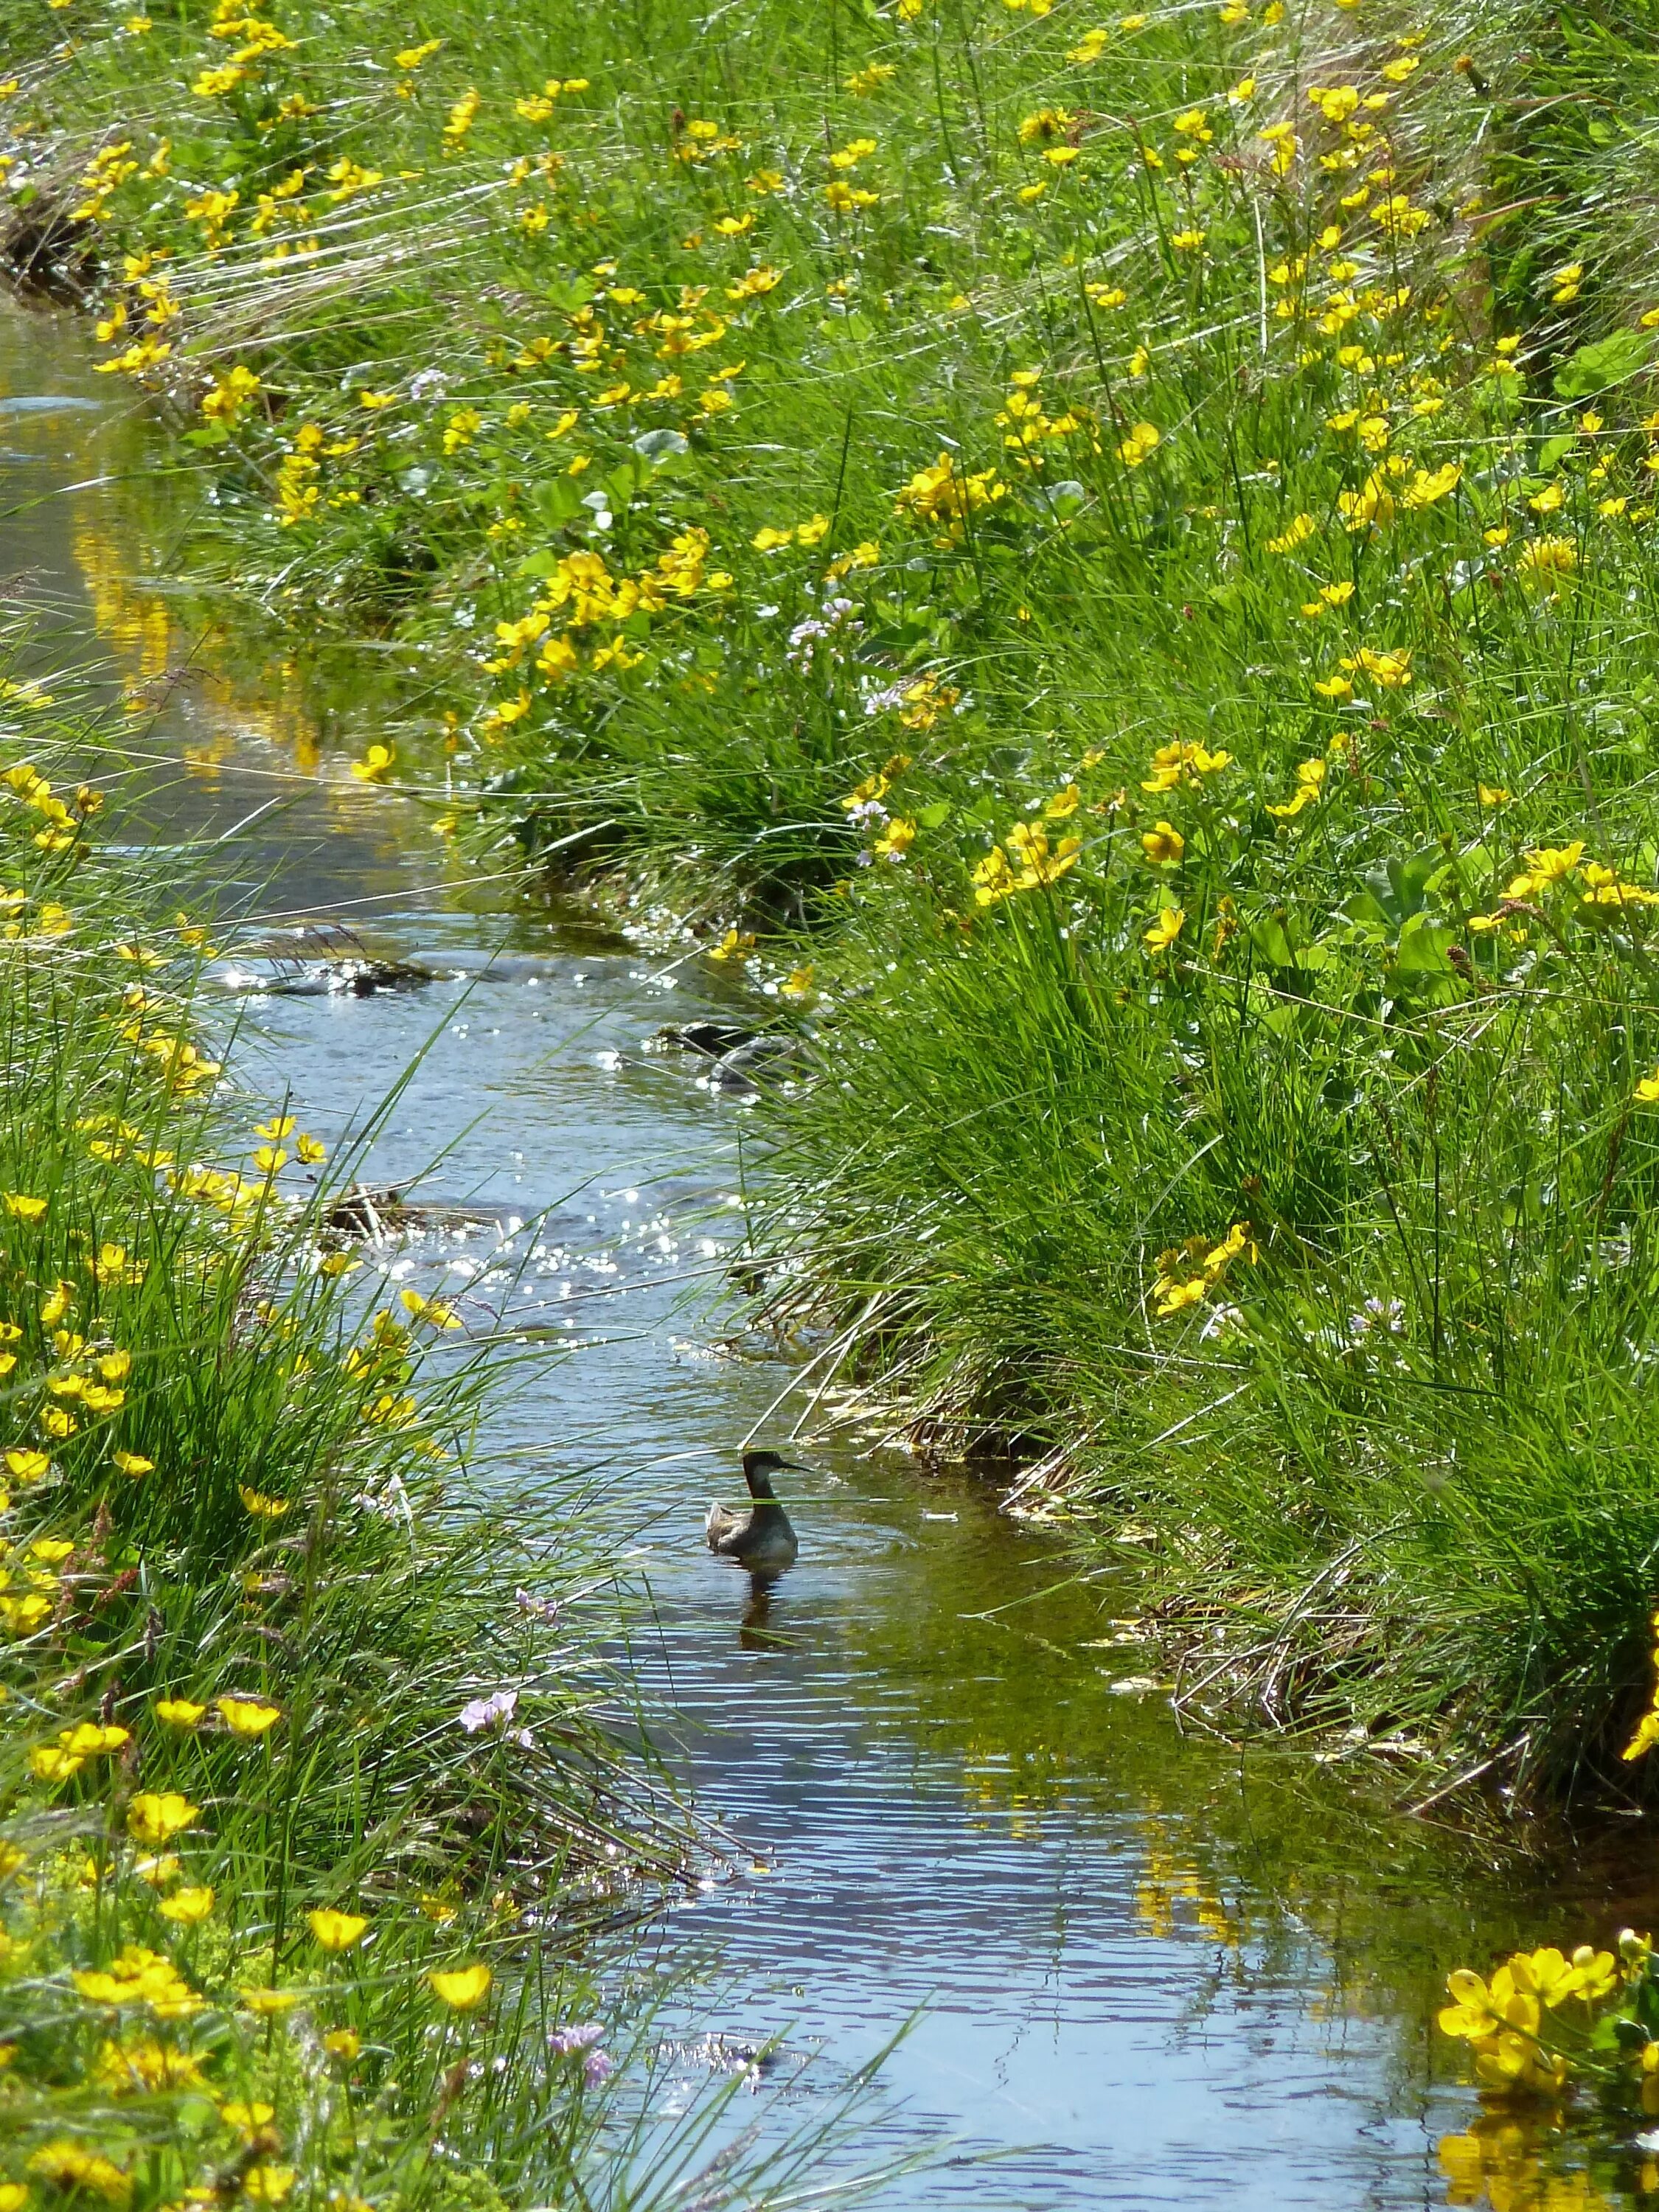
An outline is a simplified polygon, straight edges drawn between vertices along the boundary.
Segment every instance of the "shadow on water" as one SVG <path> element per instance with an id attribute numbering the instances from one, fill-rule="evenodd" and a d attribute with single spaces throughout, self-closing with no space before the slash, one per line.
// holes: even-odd
<path id="1" fill-rule="evenodd" d="M 664 1753 L 738 1843 L 740 1869 L 663 1917 L 627 1968 L 667 1990 L 683 2034 L 735 2047 L 781 2033 L 827 2080 L 845 2080 L 912 2015 L 921 2018 L 882 2070 L 902 2103 L 878 2129 L 888 2148 L 945 2136 L 997 2157 L 899 2180 L 886 2201 L 902 2204 L 1392 2207 L 1447 2202 L 1439 2144 L 1476 2110 L 1431 2020 L 1444 1972 L 1524 1940 L 1600 1938 L 1652 1905 L 1592 1863 L 1530 1866 L 1388 1809 L 1382 1785 L 1270 1747 L 1243 1753 L 1180 1734 L 1127 1621 L 1128 1595 L 1077 1580 L 1042 1533 L 1012 1523 L 970 1474 L 924 1470 L 875 1436 L 817 1442 L 784 1494 L 803 1549 L 787 1574 L 763 1577 L 708 1554 L 699 1525 L 709 1495 L 732 1493 L 741 1439 L 789 1435 L 791 1375 L 772 1358 L 718 1352 L 696 1311 L 740 1246 L 743 1106 L 711 1091 L 694 1056 L 644 1048 L 665 1021 L 734 1013 L 731 994 L 506 879 L 456 878 L 423 803 L 354 781 L 349 760 L 405 708 L 406 677 L 382 654 L 242 662 L 167 573 L 188 507 L 176 481 L 149 475 L 156 449 L 63 320 L 0 309 L 0 568 L 42 612 L 46 653 L 72 653 L 127 726 L 125 827 L 158 870 L 213 876 L 222 912 L 242 915 L 240 1079 L 262 1099 L 289 1087 L 309 1127 L 337 1140 L 423 1055 L 378 1139 L 368 1179 L 387 1196 L 386 1238 L 369 1248 L 389 1284 L 441 1285 L 471 1328 L 517 1346 L 486 1455 L 519 1488 L 553 1465 L 589 1467 L 620 1568 L 645 1592 L 629 1656 L 659 1712 Z M 419 965 L 409 988 L 261 990 L 325 939 L 283 940 L 261 969 L 261 931 L 346 924 L 359 957 Z M 1510 2142 L 1493 2203 L 1553 2203 L 1525 2136 Z M 705 1954 L 714 1964 L 698 2011 L 675 1978 Z"/>

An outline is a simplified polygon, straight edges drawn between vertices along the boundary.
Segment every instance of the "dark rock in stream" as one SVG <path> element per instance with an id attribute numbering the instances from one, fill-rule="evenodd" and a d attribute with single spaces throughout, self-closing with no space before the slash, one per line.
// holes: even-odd
<path id="1" fill-rule="evenodd" d="M 331 1202 L 323 1218 L 327 1228 L 351 1238 L 380 1237 L 401 1206 L 401 1193 L 393 1188 L 372 1188 L 357 1184 Z"/>
<path id="2" fill-rule="evenodd" d="M 754 1093 L 763 1079 L 783 1073 L 782 1065 L 799 1053 L 799 1040 L 785 1030 L 763 1030 L 701 1019 L 685 1024 L 664 1025 L 647 1042 L 647 1050 L 680 1048 L 714 1061 L 707 1079 L 711 1087 L 736 1093 Z"/>
<path id="3" fill-rule="evenodd" d="M 464 1204 L 450 1201 L 411 1201 L 396 1187 L 374 1188 L 359 1184 L 336 1196 L 323 1216 L 325 1227 L 342 1241 L 380 1241 L 412 1233 L 495 1228 L 508 1234 L 520 1224 L 521 1209 L 508 1205 Z"/>
<path id="4" fill-rule="evenodd" d="M 799 1041 L 787 1033 L 771 1032 L 753 1036 L 746 1042 L 721 1054 L 711 1070 L 708 1079 L 712 1086 L 733 1092 L 754 1092 L 763 1079 L 781 1078 L 788 1072 L 787 1063 L 799 1056 Z"/>
<path id="5" fill-rule="evenodd" d="M 418 988 L 435 980 L 435 971 L 421 963 L 409 960 L 356 957 L 346 959 L 319 963 L 273 961 L 267 970 L 257 970 L 230 964 L 216 971 L 216 979 L 224 988 L 240 993 L 295 997 L 343 995 L 366 997 L 382 992 Z"/>
<path id="6" fill-rule="evenodd" d="M 682 1024 L 666 1024 L 653 1033 L 647 1048 L 683 1049 L 715 1059 L 751 1042 L 760 1034 L 752 1028 L 700 1019 Z"/>

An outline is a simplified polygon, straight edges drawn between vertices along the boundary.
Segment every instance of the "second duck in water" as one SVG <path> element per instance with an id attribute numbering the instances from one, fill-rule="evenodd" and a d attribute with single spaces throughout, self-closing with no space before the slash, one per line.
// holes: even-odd
<path id="1" fill-rule="evenodd" d="M 749 1450 L 742 1455 L 743 1474 L 753 1504 L 747 1511 L 734 1511 L 716 1503 L 709 1504 L 705 1526 L 708 1548 L 720 1556 L 731 1558 L 761 1573 L 779 1572 L 794 1563 L 799 1549 L 796 1535 L 783 1507 L 774 1493 L 771 1478 L 777 1470 L 798 1467 L 771 1450 Z"/>

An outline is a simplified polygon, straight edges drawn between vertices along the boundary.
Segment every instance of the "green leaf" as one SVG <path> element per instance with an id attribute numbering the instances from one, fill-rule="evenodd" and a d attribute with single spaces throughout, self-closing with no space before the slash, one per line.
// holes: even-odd
<path id="1" fill-rule="evenodd" d="M 1248 924 L 1246 933 L 1254 949 L 1263 960 L 1274 966 L 1288 967 L 1296 964 L 1296 951 L 1282 919 L 1275 915 L 1251 920 Z"/>
<path id="2" fill-rule="evenodd" d="M 561 474 L 537 486 L 532 495 L 532 502 L 539 520 L 547 526 L 556 527 L 572 519 L 579 510 L 580 500 L 574 481 Z"/>
<path id="3" fill-rule="evenodd" d="M 1451 971 L 1446 949 L 1456 940 L 1457 933 L 1450 925 L 1419 912 L 1407 921 L 1400 933 L 1395 963 L 1396 971 L 1402 975 L 1441 975 Z"/>
<path id="4" fill-rule="evenodd" d="M 1628 380 L 1648 365 L 1652 344 L 1648 334 L 1632 330 L 1620 330 L 1578 350 L 1555 374 L 1554 390 L 1563 398 L 1576 399 L 1588 397 Z"/>
<path id="5" fill-rule="evenodd" d="M 686 454 L 690 450 L 690 441 L 683 433 L 671 428 L 658 428 L 643 433 L 633 440 L 633 447 L 635 453 L 654 467 L 659 467 L 672 458 Z"/>
<path id="6" fill-rule="evenodd" d="M 596 296 L 598 286 L 584 277 L 574 277 L 556 283 L 549 288 L 548 297 L 552 306 L 564 313 L 574 314 Z"/>
<path id="7" fill-rule="evenodd" d="M 941 799 L 915 810 L 914 817 L 919 827 L 929 830 L 939 830 L 949 820 L 951 811 L 950 802 Z"/>

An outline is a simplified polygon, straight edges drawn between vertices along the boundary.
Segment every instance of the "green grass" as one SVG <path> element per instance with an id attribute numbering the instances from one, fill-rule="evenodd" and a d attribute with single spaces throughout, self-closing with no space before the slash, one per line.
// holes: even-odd
<path id="1" fill-rule="evenodd" d="M 520 842 L 676 903 L 811 1035 L 814 1078 L 767 1115 L 772 1313 L 834 1331 L 844 1360 L 943 1449 L 1011 1448 L 1085 1544 L 1145 1559 L 1202 1695 L 1425 1745 L 1504 1782 L 1627 1787 L 1620 1751 L 1647 1692 L 1659 1525 L 1650 1462 L 1655 1202 L 1654 775 L 1653 9 L 1307 7 L 1152 9 L 1139 25 L 1073 4 L 805 9 L 757 0 L 702 20 L 674 0 L 627 13 L 283 8 L 280 44 L 179 3 L 137 33 L 82 1 L 35 15 L 9 118 L 15 256 L 82 289 L 131 375 L 170 407 L 220 494 L 201 554 L 261 610 L 380 628 L 422 648 L 425 703 L 410 701 L 387 772 L 429 795 L 446 835 Z"/>

